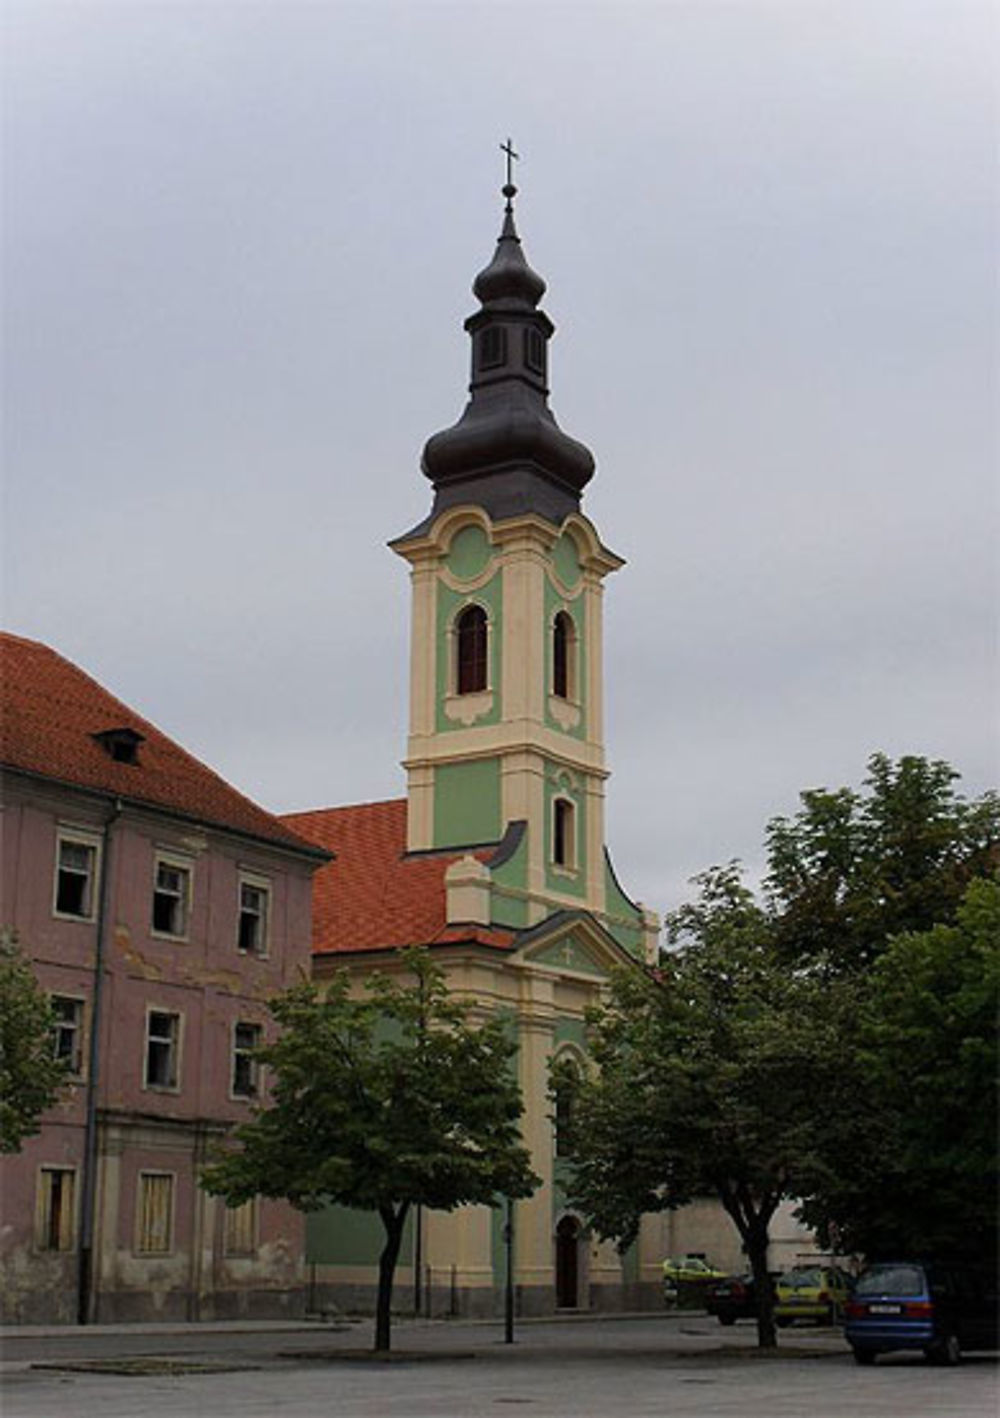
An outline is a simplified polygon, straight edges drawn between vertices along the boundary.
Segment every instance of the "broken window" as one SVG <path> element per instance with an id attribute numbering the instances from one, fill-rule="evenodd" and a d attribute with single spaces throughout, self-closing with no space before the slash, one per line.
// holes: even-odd
<path id="1" fill-rule="evenodd" d="M 57 860 L 55 894 L 55 909 L 58 914 L 91 920 L 94 913 L 94 903 L 97 851 L 96 844 L 83 839 L 60 836 L 57 846 Z"/>
<path id="2" fill-rule="evenodd" d="M 262 1027 L 254 1023 L 237 1022 L 234 1027 L 231 1090 L 233 1097 L 246 1098 L 255 1098 L 259 1090 L 259 1065 L 253 1053 L 260 1046 L 262 1039 Z"/>
<path id="3" fill-rule="evenodd" d="M 75 1196 L 75 1169 L 60 1167 L 43 1166 L 39 1171 L 36 1216 L 36 1243 L 40 1250 L 65 1251 L 72 1250 L 74 1243 Z"/>
<path id="4" fill-rule="evenodd" d="M 150 1010 L 147 1017 L 146 1059 L 145 1066 L 145 1083 L 146 1087 L 176 1089 L 178 1080 L 178 1063 L 180 1028 L 180 1014 L 156 1010 Z"/>
<path id="5" fill-rule="evenodd" d="M 152 909 L 152 927 L 155 932 L 181 938 L 186 934 L 190 891 L 190 869 L 174 861 L 158 857 L 156 863 Z"/>
<path id="6" fill-rule="evenodd" d="M 166 1254 L 171 1250 L 173 1210 L 174 1175 L 169 1173 L 142 1172 L 139 1176 L 139 1186 L 137 1208 L 136 1251 L 148 1254 Z"/>
<path id="7" fill-rule="evenodd" d="M 241 878 L 239 888 L 238 950 L 246 953 L 265 954 L 267 947 L 270 888 L 266 884 Z"/>
<path id="8" fill-rule="evenodd" d="M 79 999 L 53 995 L 50 1001 L 54 1021 L 52 1031 L 53 1053 L 57 1060 L 66 1061 L 70 1075 L 79 1076 L 83 1072 L 83 1001 Z"/>

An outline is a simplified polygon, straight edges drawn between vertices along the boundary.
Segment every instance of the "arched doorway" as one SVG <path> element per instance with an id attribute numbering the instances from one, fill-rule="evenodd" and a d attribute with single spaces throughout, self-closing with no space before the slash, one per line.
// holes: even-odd
<path id="1" fill-rule="evenodd" d="M 579 1256 L 581 1232 L 580 1221 L 575 1217 L 567 1214 L 558 1223 L 556 1229 L 556 1308 L 579 1308 Z"/>

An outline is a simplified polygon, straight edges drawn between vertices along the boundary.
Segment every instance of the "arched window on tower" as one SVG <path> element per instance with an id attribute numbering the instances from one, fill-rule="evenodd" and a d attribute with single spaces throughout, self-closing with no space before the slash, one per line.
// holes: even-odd
<path id="1" fill-rule="evenodd" d="M 564 611 L 559 611 L 556 615 L 553 624 L 552 641 L 553 663 L 553 693 L 557 698 L 572 699 L 576 692 L 576 636 L 574 623 L 570 615 Z"/>
<path id="2" fill-rule="evenodd" d="M 573 867 L 575 863 L 575 806 L 567 798 L 555 798 L 553 805 L 553 860 L 555 865 L 567 868 Z"/>
<path id="3" fill-rule="evenodd" d="M 486 613 L 479 605 L 469 605 L 459 616 L 456 625 L 457 640 L 456 677 L 456 688 L 458 695 L 481 692 L 487 690 L 488 638 L 488 623 Z"/>

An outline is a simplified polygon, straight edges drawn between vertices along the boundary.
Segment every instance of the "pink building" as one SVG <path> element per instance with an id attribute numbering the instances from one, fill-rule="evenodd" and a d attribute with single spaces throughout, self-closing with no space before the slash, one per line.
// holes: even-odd
<path id="1" fill-rule="evenodd" d="M 0 1317 L 5 1323 L 193 1319 L 295 1314 L 303 1304 L 303 1217 L 284 1204 L 259 1199 L 232 1211 L 197 1188 L 198 1169 L 220 1137 L 247 1114 L 265 1085 L 250 1050 L 269 1034 L 268 999 L 310 970 L 311 875 L 329 856 L 251 802 L 69 662 L 40 643 L 0 635 L 1 754 L 3 790 L 0 926 L 15 930 L 58 1014 L 53 1048 L 70 1063 L 71 1083 L 19 1154 L 0 1159 Z"/>

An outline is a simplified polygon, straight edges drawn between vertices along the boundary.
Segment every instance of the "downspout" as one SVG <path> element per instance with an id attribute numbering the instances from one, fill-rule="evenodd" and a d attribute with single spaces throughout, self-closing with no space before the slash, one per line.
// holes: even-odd
<path id="1" fill-rule="evenodd" d="M 99 892 L 93 991 L 90 1026 L 82 1187 L 77 1303 L 77 1323 L 85 1325 L 91 1322 L 94 1274 L 93 1251 L 96 1222 L 98 1147 L 97 1105 L 100 1076 L 103 980 L 107 930 L 110 916 L 111 864 L 111 829 L 122 813 L 121 799 L 115 799 L 111 813 L 104 825 L 102 839 L 100 888 Z"/>

